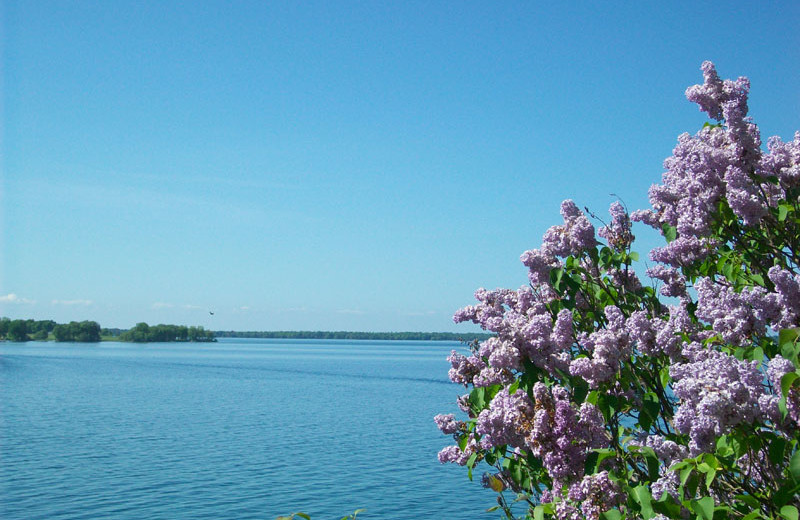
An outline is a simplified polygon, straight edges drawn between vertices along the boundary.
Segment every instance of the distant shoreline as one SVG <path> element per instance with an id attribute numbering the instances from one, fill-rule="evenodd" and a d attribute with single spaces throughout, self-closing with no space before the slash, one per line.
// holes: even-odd
<path id="1" fill-rule="evenodd" d="M 408 340 L 431 341 L 459 341 L 470 342 L 474 340 L 484 340 L 489 338 L 492 334 L 484 333 L 422 332 L 368 332 L 346 331 L 215 331 L 215 338 L 239 338 L 246 339 L 250 338 L 267 339 L 331 339 L 354 340 L 380 340 L 401 341 Z"/>
<path id="2" fill-rule="evenodd" d="M 79 343 L 96 343 L 102 341 L 114 341 L 140 343 L 187 342 L 214 342 L 216 338 L 303 339 L 366 340 L 401 341 L 454 341 L 469 342 L 485 340 L 493 336 L 488 333 L 426 332 L 411 331 L 399 332 L 319 331 L 211 331 L 199 326 L 172 325 L 160 324 L 151 326 L 143 322 L 130 329 L 103 328 L 95 321 L 71 322 L 62 325 L 52 320 L 15 319 L 15 321 L 3 316 L 0 320 L 0 341 L 24 342 L 31 341 L 49 341 Z"/>

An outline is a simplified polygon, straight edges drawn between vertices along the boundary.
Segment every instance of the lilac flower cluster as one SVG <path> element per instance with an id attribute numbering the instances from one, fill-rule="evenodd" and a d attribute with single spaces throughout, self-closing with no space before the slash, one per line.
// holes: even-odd
<path id="1" fill-rule="evenodd" d="M 575 480 L 583 475 L 587 449 L 605 447 L 609 443 L 605 433 L 605 422 L 599 410 L 593 404 L 583 403 L 577 411 L 570 402 L 568 391 L 556 384 L 550 389 L 542 383 L 536 383 L 533 390 L 535 401 L 535 412 L 533 420 L 533 427 L 527 439 L 527 444 L 533 455 L 541 459 L 544 467 L 555 482 L 553 489 L 560 489 L 560 484 Z"/>
<path id="2" fill-rule="evenodd" d="M 646 435 L 643 442 L 634 442 L 633 445 L 644 446 L 652 448 L 660 460 L 663 464 L 659 468 L 660 477 L 651 483 L 651 493 L 653 497 L 659 498 L 665 493 L 677 498 L 679 496 L 678 491 L 678 487 L 680 483 L 678 474 L 671 469 L 674 464 L 688 457 L 689 453 L 686 447 L 669 440 L 660 435 Z"/>
<path id="3" fill-rule="evenodd" d="M 462 466 L 466 465 L 470 457 L 480 449 L 473 434 L 470 434 L 466 446 L 463 450 L 457 445 L 446 446 L 438 454 L 438 459 L 440 463 L 454 463 Z"/>
<path id="4" fill-rule="evenodd" d="M 488 408 L 481 411 L 476 422 L 475 432 L 481 435 L 480 447 L 487 449 L 497 446 L 508 445 L 519 448 L 524 446 L 534 413 L 534 406 L 527 394 L 523 391 L 518 391 L 512 395 L 504 387 L 491 401 Z"/>
<path id="5" fill-rule="evenodd" d="M 678 237 L 664 247 L 655 249 L 650 253 L 653 260 L 677 267 L 687 265 L 705 257 L 715 245 L 709 238 L 711 221 L 719 202 L 725 199 L 734 213 L 748 226 L 757 225 L 766 213 L 770 198 L 763 195 L 773 193 L 772 199 L 780 195 L 767 183 L 760 181 L 780 170 L 784 177 L 792 177 L 795 168 L 799 142 L 785 144 L 777 139 L 770 140 L 770 154 L 764 155 L 760 149 L 761 142 L 758 128 L 747 118 L 749 83 L 744 77 L 735 81 L 721 80 L 711 62 L 705 62 L 702 67 L 705 83 L 688 88 L 686 98 L 695 103 L 712 118 L 724 122 L 724 127 L 707 126 L 694 136 L 686 134 L 681 135 L 671 157 L 665 161 L 663 184 L 652 186 L 649 193 L 652 210 L 634 212 L 632 218 L 660 229 L 663 223 L 677 228 Z"/>
<path id="6" fill-rule="evenodd" d="M 498 335 L 481 343 L 478 355 L 467 358 L 452 357 L 451 381 L 471 383 L 481 386 L 509 382 L 512 371 L 518 369 L 523 358 L 527 358 L 536 365 L 549 371 L 564 370 L 568 366 L 569 350 L 573 344 L 572 317 L 568 311 L 559 313 L 554 322 L 546 305 L 549 300 L 549 293 L 535 292 L 530 288 L 525 286 L 517 291 L 500 290 L 492 291 L 478 290 L 475 297 L 481 302 L 477 305 L 466 307 L 457 312 L 453 319 L 457 322 L 471 321 Z"/>
<path id="7" fill-rule="evenodd" d="M 792 362 L 779 355 L 769 361 L 767 368 L 767 377 L 770 384 L 776 393 L 780 395 L 781 387 L 781 380 L 785 374 L 795 371 L 795 367 Z M 791 388 L 786 400 L 786 406 L 789 419 L 795 423 L 795 427 L 800 425 L 800 391 L 796 388 Z"/>
<path id="8" fill-rule="evenodd" d="M 794 274 L 777 266 L 773 266 L 768 272 L 768 276 L 775 286 L 775 312 L 772 325 L 776 328 L 783 328 L 796 327 L 800 322 L 800 274 Z"/>
<path id="9" fill-rule="evenodd" d="M 607 322 L 606 328 L 599 329 L 589 334 L 582 333 L 579 338 L 579 344 L 590 353 L 592 357 L 579 357 L 571 361 L 569 368 L 571 375 L 580 377 L 589 383 L 591 388 L 596 388 L 601 383 L 610 381 L 618 373 L 621 361 L 631 355 L 631 346 L 625 323 L 625 318 L 619 309 L 614 306 L 609 306 L 604 309 Z"/>
<path id="10" fill-rule="evenodd" d="M 746 344 L 754 335 L 763 335 L 766 331 L 767 319 L 776 314 L 777 308 L 772 298 L 768 297 L 765 289 L 761 287 L 748 288 L 738 293 L 728 286 L 721 283 L 715 283 L 711 278 L 703 277 L 694 284 L 697 292 L 697 305 L 696 316 L 710 323 L 714 331 L 718 332 L 725 341 L 737 346 Z"/>
<path id="11" fill-rule="evenodd" d="M 572 200 L 566 200 L 562 202 L 560 211 L 564 221 L 563 225 L 553 226 L 547 230 L 543 238 L 542 251 L 548 255 L 564 257 L 571 255 L 577 255 L 586 250 L 594 247 L 597 243 L 595 236 L 595 228 L 588 219 Z"/>
<path id="12" fill-rule="evenodd" d="M 660 289 L 661 294 L 668 297 L 687 297 L 687 291 L 686 286 L 688 280 L 676 269 L 662 264 L 658 264 L 647 269 L 646 274 L 651 278 L 662 281 L 664 285 Z"/>
<path id="13" fill-rule="evenodd" d="M 595 520 L 599 519 L 601 514 L 618 505 L 624 500 L 625 496 L 614 482 L 610 479 L 607 470 L 596 474 L 585 476 L 579 481 L 569 486 L 568 498 L 575 502 L 579 502 L 583 518 Z"/>
<path id="14" fill-rule="evenodd" d="M 614 249 L 618 251 L 626 251 L 635 238 L 631 231 L 631 221 L 627 211 L 619 202 L 613 202 L 609 209 L 612 220 L 609 225 L 601 227 L 598 231 L 598 235 L 606 240 L 609 245 Z"/>
<path id="15" fill-rule="evenodd" d="M 682 401 L 674 417 L 675 427 L 678 432 L 688 434 L 690 438 L 689 449 L 692 456 L 702 452 L 712 452 L 716 437 L 728 432 L 733 427 L 741 423 L 752 423 L 762 416 L 758 399 L 766 393 L 762 383 L 763 375 L 759 369 L 759 363 L 741 361 L 727 354 L 698 346 L 692 350 L 685 349 L 684 353 L 690 358 L 690 362 L 673 364 L 670 368 L 670 376 L 674 379 L 673 392 Z"/>

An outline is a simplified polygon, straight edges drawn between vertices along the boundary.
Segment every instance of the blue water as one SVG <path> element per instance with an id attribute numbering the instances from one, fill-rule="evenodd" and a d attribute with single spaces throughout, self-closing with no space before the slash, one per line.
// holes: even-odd
<path id="1" fill-rule="evenodd" d="M 366 508 L 363 520 L 436 518 L 461 519 L 498 518 L 497 513 L 485 513 L 495 502 L 493 493 L 468 480 L 465 468 L 437 463 L 436 452 L 450 442 L 431 422 L 435 414 L 456 411 L 455 398 L 464 389 L 447 381 L 447 353 L 458 343 L 301 340 L 254 340 L 224 339 L 215 344 L 103 344 L 0 343 L 0 517 L 4 519 L 270 519 L 295 511 L 309 512 L 314 520 L 338 519 L 358 508 Z"/>

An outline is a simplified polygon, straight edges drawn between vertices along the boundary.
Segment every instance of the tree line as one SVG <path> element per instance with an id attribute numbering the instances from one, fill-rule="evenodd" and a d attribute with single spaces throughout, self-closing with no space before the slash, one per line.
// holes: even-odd
<path id="1" fill-rule="evenodd" d="M 168 325 L 162 324 L 150 326 L 146 323 L 138 323 L 133 329 L 127 330 L 115 328 L 102 328 L 96 321 L 73 321 L 62 325 L 51 320 L 18 319 L 12 320 L 4 316 L 0 321 L 0 340 L 4 340 L 16 342 L 39 341 L 76 342 L 88 343 L 99 342 L 104 338 L 124 342 L 202 342 L 215 341 L 214 332 L 199 326 Z"/>
<path id="2" fill-rule="evenodd" d="M 12 320 L 4 316 L 0 321 L 0 339 L 17 342 L 36 341 L 45 341 L 51 338 L 60 342 L 101 342 L 101 329 L 99 324 L 94 321 L 70 322 L 66 324 L 59 324 L 52 320 L 17 319 Z"/>
<path id="3" fill-rule="evenodd" d="M 120 333 L 115 339 L 119 341 L 143 343 L 144 342 L 209 342 L 216 341 L 214 331 L 206 330 L 201 326 L 194 326 L 172 325 L 161 324 L 150 326 L 146 323 L 142 322 L 137 324 L 134 328 Z"/>

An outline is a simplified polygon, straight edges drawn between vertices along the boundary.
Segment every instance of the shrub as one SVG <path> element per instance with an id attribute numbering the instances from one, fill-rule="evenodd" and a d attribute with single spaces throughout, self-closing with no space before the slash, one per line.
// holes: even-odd
<path id="1" fill-rule="evenodd" d="M 629 213 L 621 203 L 611 204 L 609 221 L 596 230 L 589 216 L 568 199 L 560 205 L 564 222 L 546 231 L 541 247 L 521 254 L 528 271 L 529 284 L 519 289 L 477 290 L 477 304 L 459 310 L 455 322 L 472 321 L 494 335 L 488 340 L 472 343 L 469 355 L 451 353 L 449 378 L 469 390 L 457 402 L 464 415 L 439 415 L 435 419 L 440 429 L 456 442 L 439 453 L 439 460 L 467 466 L 470 477 L 476 467 L 491 467 L 483 476 L 484 485 L 498 492 L 498 507 L 509 518 L 619 518 L 797 519 L 800 502 L 800 374 L 798 361 L 800 320 L 800 131 L 789 143 L 772 136 L 763 150 L 758 128 L 747 115 L 748 79 L 721 80 L 710 61 L 702 65 L 704 83 L 688 88 L 685 95 L 712 119 L 694 135 L 681 134 L 671 157 L 666 160 L 662 183 L 649 189 L 650 209 Z M 651 251 L 647 282 L 637 276 L 631 220 L 658 229 L 666 244 Z M 524 505 L 512 506 L 510 492 Z"/>

